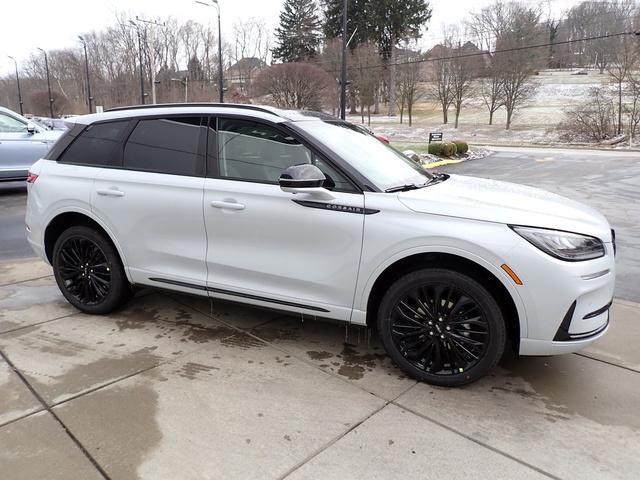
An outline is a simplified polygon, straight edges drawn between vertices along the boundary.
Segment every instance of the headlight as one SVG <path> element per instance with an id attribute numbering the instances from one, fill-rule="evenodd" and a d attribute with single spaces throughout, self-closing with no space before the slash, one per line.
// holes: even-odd
<path id="1" fill-rule="evenodd" d="M 516 233 L 544 252 L 554 257 L 568 261 L 581 261 L 593 259 L 601 257 L 605 255 L 605 249 L 602 241 L 597 238 L 585 235 L 562 231 L 530 227 L 518 226 L 510 226 Z"/>

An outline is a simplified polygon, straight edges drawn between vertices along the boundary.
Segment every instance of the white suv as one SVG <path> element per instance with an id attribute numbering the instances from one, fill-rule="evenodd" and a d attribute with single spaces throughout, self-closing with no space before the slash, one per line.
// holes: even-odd
<path id="1" fill-rule="evenodd" d="M 391 148 L 352 125 L 324 115 L 240 105 L 192 104 L 115 109 L 106 113 L 73 118 L 71 128 L 30 171 L 26 221 L 29 241 L 37 254 L 52 265 L 58 285 L 67 300 L 83 312 L 105 314 L 119 307 L 129 298 L 133 285 L 147 285 L 376 327 L 388 353 L 408 375 L 433 384 L 449 386 L 466 384 L 489 372 L 508 346 L 523 355 L 548 355 L 578 351 L 607 331 L 615 277 L 613 233 L 604 217 L 586 206 L 541 190 L 483 179 L 428 173 Z"/>

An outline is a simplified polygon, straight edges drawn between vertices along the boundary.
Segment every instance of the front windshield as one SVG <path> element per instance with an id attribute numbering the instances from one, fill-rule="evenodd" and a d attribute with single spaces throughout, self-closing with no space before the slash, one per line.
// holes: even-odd
<path id="1" fill-rule="evenodd" d="M 298 126 L 315 137 L 350 164 L 383 191 L 395 187 L 406 185 L 422 185 L 431 179 L 431 175 L 416 165 L 409 159 L 371 135 L 358 130 L 348 123 L 338 122 L 312 121 L 302 121 L 297 123 Z"/>

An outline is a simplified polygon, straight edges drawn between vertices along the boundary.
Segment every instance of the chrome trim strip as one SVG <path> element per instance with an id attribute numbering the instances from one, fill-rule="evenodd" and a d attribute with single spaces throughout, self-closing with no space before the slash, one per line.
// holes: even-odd
<path id="1" fill-rule="evenodd" d="M 594 273 L 580 276 L 584 280 L 589 280 L 593 279 L 598 278 L 607 274 L 610 272 L 610 269 L 607 269 Z"/>

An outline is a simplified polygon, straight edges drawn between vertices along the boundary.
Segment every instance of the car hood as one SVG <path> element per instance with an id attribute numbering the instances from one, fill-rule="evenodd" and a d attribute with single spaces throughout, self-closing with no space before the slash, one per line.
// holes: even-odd
<path id="1" fill-rule="evenodd" d="M 49 141 L 53 142 L 57 140 L 64 132 L 65 131 L 57 130 L 45 130 L 38 133 L 38 136 L 42 139 L 46 141 Z"/>
<path id="2" fill-rule="evenodd" d="M 407 207 L 416 212 L 450 216 L 515 225 L 522 225 L 562 230 L 595 236 L 605 241 L 610 241 L 611 234 L 609 224 L 603 215 L 586 205 L 540 189 L 506 182 L 465 176 L 451 175 L 447 180 L 428 187 L 399 193 L 398 198 Z"/>

